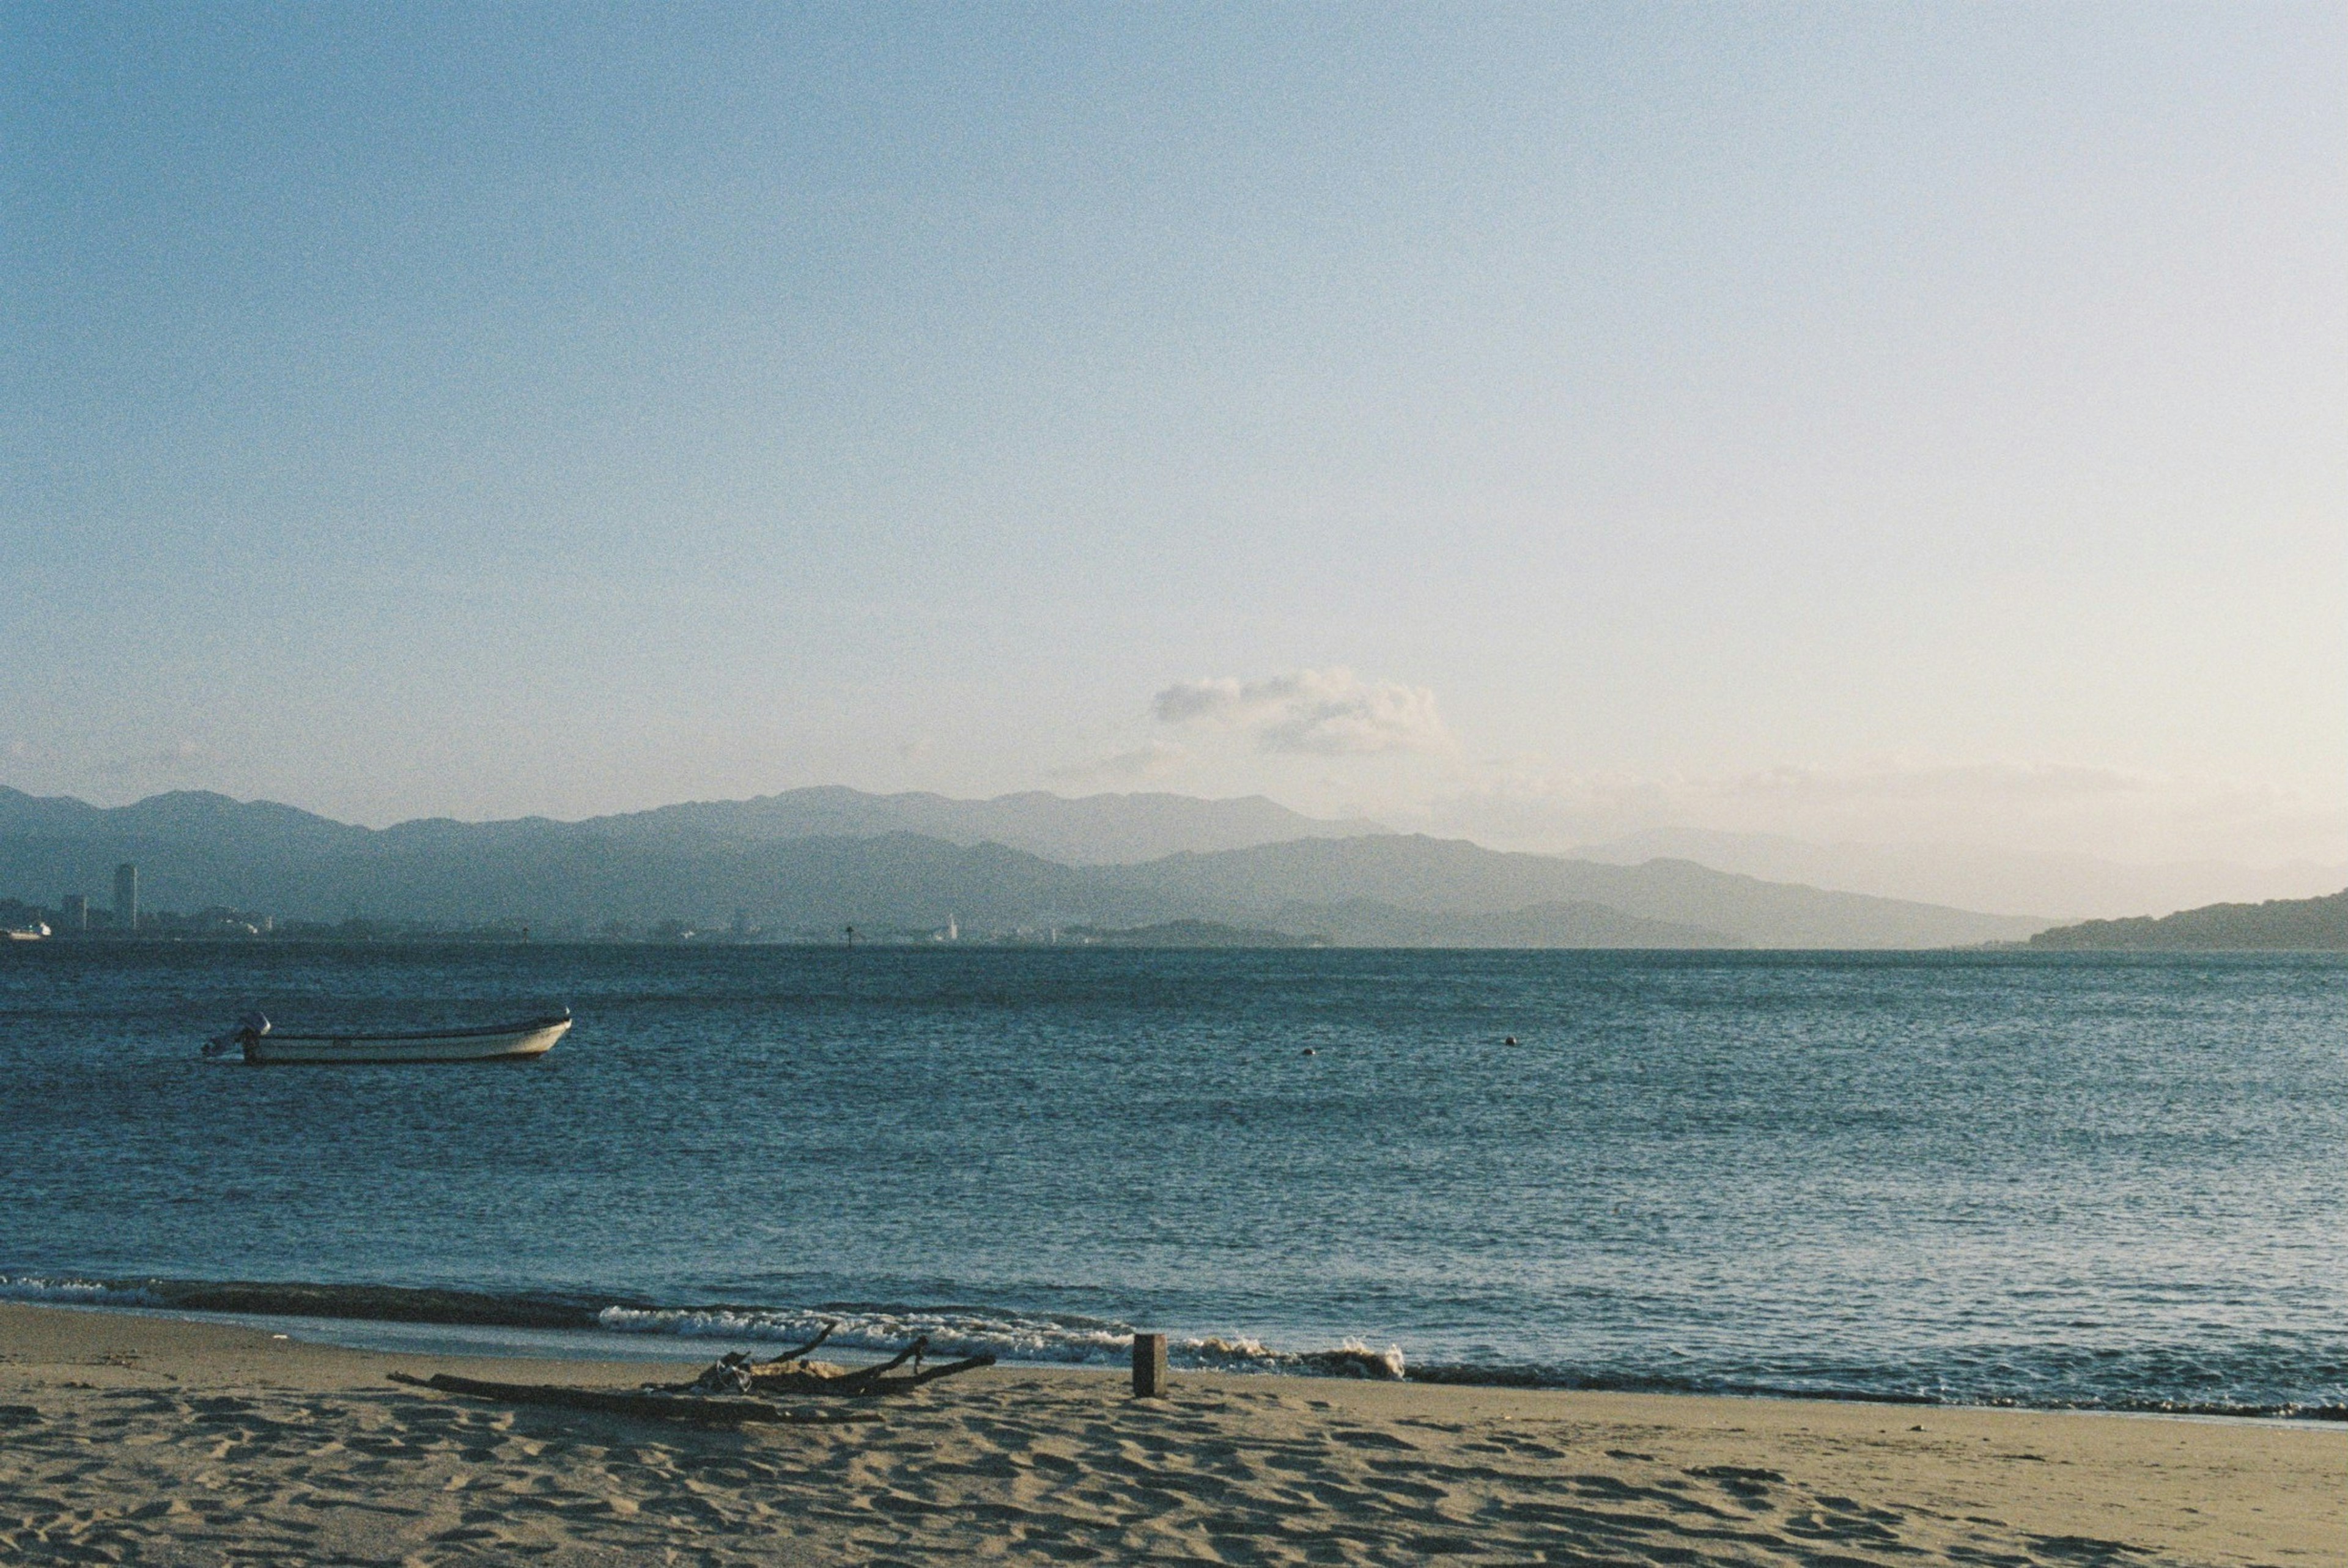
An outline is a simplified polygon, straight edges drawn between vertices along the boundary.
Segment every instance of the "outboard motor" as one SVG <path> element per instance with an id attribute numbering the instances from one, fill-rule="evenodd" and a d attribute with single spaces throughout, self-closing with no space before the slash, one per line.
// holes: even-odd
<path id="1" fill-rule="evenodd" d="M 267 1034 L 271 1029 L 271 1021 L 263 1015 L 254 1010 L 243 1016 L 234 1030 L 209 1040 L 203 1049 L 203 1055 L 209 1059 L 222 1056 L 232 1050 L 242 1051 L 252 1042 Z"/>

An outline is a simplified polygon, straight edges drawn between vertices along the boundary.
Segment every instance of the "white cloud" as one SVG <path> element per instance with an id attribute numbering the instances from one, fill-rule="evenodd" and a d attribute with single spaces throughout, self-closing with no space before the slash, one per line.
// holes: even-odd
<path id="1" fill-rule="evenodd" d="M 1265 752 L 1328 756 L 1448 753 L 1456 745 L 1437 713 L 1432 691 L 1389 682 L 1365 682 L 1344 668 L 1304 670 L 1250 682 L 1226 678 L 1182 682 L 1160 691 L 1152 701 L 1153 714 L 1163 723 L 1244 733 Z"/>
<path id="2" fill-rule="evenodd" d="M 1332 668 L 1247 678 L 1196 679 L 1167 686 L 1151 699 L 1152 716 L 1190 743 L 1184 776 L 1232 790 L 1268 789 L 1318 815 L 1364 815 L 1401 829 L 1471 838 L 1495 846 L 1554 852 L 1666 830 L 1784 836 L 1819 845 L 1973 846 L 1995 854 L 2089 856 L 2137 865 L 2205 860 L 2268 867 L 2298 861 L 2329 866 L 2348 860 L 2348 807 L 2327 790 L 2059 760 L 1986 760 L 1891 754 L 1678 774 L 1581 771 L 1538 755 L 1477 756 L 1463 750 L 1443 721 L 1431 691 Z M 1148 749 L 1089 765 L 1087 774 L 1139 776 L 1168 764 Z M 1363 766 L 1359 758 L 1396 758 L 1395 766 Z"/>

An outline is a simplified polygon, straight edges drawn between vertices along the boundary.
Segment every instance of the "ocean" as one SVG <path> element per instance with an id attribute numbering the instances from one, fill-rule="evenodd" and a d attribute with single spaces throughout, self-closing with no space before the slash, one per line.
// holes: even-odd
<path id="1" fill-rule="evenodd" d="M 1177 1364 L 1563 1385 L 2266 1414 L 2348 1407 L 2348 963 L 2334 956 L 1698 953 L 79 944 L 49 941 L 0 952 L 0 1297 L 304 1317 L 320 1337 L 623 1355 L 772 1345 L 836 1319 L 835 1344 L 874 1349 L 926 1331 L 940 1353 L 1111 1365 L 1135 1326 L 1169 1331 Z M 256 1007 L 284 1027 L 417 1026 L 572 1006 L 573 1033 L 536 1064 L 253 1069 L 201 1057 L 201 1041 Z"/>

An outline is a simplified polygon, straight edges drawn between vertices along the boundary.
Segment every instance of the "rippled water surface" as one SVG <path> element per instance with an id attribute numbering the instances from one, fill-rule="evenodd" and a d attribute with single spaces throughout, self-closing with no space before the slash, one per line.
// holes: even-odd
<path id="1" fill-rule="evenodd" d="M 1127 1325 L 1171 1328 L 1196 1359 L 1244 1361 L 1361 1341 L 1417 1367 L 1601 1384 L 2239 1407 L 2348 1403 L 2348 963 L 2319 958 L 858 949 L 128 948 L 47 943 L 0 954 L 0 1291 L 55 1296 L 71 1281 L 115 1281 L 114 1300 L 173 1299 L 161 1279 L 454 1287 L 553 1305 L 591 1330 L 782 1335 L 845 1311 L 850 1339 L 931 1327 L 941 1341 L 1060 1358 L 1111 1356 Z M 542 1063 L 483 1067 L 253 1069 L 200 1060 L 201 1040 L 258 1005 L 281 1025 L 417 1026 L 568 1002 L 579 1025 Z"/>

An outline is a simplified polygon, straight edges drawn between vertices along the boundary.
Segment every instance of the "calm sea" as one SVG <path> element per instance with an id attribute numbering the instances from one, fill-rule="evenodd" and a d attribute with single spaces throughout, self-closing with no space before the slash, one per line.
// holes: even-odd
<path id="1" fill-rule="evenodd" d="M 545 948 L 108 947 L 51 943 L 0 950 L 0 1295 L 539 1326 L 536 1348 L 750 1346 L 838 1317 L 843 1343 L 877 1346 L 920 1328 L 940 1348 L 1108 1361 L 1131 1325 L 1171 1330 L 1179 1363 L 1280 1366 L 1353 1342 L 1424 1374 L 1601 1386 L 2251 1410 L 2348 1404 L 2348 964 L 2333 958 Z M 281 1025 L 416 1026 L 562 1003 L 580 1021 L 550 1059 L 522 1066 L 255 1070 L 200 1058 L 201 1040 L 257 1006 Z"/>

